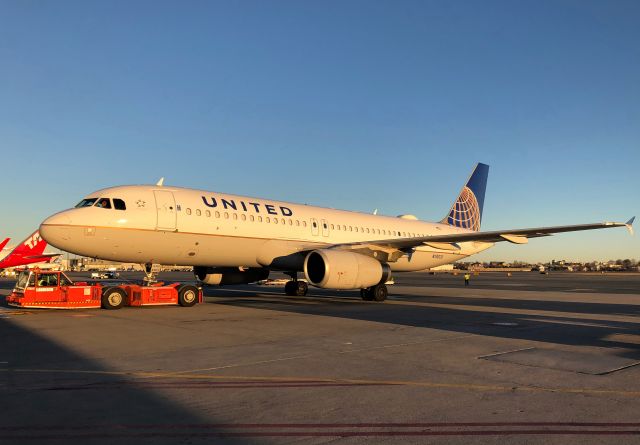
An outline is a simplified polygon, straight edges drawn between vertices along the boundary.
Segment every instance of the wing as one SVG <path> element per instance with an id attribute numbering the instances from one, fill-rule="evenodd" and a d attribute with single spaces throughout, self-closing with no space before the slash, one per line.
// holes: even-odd
<path id="1" fill-rule="evenodd" d="M 559 233 L 619 227 L 625 227 L 632 233 L 632 226 L 635 216 L 625 223 L 617 222 L 607 222 L 588 224 L 519 229 L 509 229 L 509 230 L 477 232 L 461 230 L 447 234 L 419 237 L 375 240 L 363 242 L 337 244 L 330 247 L 335 248 L 362 249 L 389 251 L 393 250 L 402 251 L 425 245 L 439 249 L 456 251 L 461 249 L 457 243 L 474 241 L 492 243 L 506 241 L 517 244 L 526 244 L 529 238 L 548 236 Z"/>
<path id="2" fill-rule="evenodd" d="M 24 259 L 36 262 L 41 262 L 53 259 L 54 258 L 61 256 L 61 254 L 41 254 L 43 255 L 29 256 L 25 256 L 23 257 Z"/>

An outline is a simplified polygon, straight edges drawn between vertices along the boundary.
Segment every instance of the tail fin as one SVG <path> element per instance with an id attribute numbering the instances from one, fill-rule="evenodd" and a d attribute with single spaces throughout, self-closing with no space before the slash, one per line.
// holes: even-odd
<path id="1" fill-rule="evenodd" d="M 489 166 L 482 163 L 478 163 L 450 210 L 447 216 L 440 222 L 456 227 L 470 229 L 474 231 L 479 231 L 481 222 L 485 193 L 488 175 Z"/>
<path id="2" fill-rule="evenodd" d="M 11 238 L 6 238 L 5 240 L 0 243 L 0 251 L 6 246 L 10 239 Z"/>
<path id="3" fill-rule="evenodd" d="M 42 254 L 46 248 L 47 242 L 43 240 L 38 231 L 37 230 L 29 236 L 19 245 L 12 251 L 10 255 L 15 255 L 22 258 L 27 257 L 37 256 Z"/>

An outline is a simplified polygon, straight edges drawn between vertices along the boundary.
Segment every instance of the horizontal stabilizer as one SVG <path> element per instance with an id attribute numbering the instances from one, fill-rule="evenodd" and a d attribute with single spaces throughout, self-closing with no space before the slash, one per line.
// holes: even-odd
<path id="1" fill-rule="evenodd" d="M 424 244 L 428 246 L 436 249 L 452 251 L 458 251 L 461 249 L 459 245 L 455 243 L 430 242 L 425 242 Z"/>

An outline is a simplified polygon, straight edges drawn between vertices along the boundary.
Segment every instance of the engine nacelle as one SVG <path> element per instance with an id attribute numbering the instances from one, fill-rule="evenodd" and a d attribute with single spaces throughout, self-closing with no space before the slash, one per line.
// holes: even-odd
<path id="1" fill-rule="evenodd" d="M 309 283 L 317 287 L 336 289 L 358 289 L 367 288 L 387 281 L 391 274 L 390 267 L 373 258 L 357 253 L 342 250 L 321 249 L 310 252 L 306 257 L 304 263 L 304 271 L 305 277 Z"/>
<path id="2" fill-rule="evenodd" d="M 269 275 L 269 270 L 261 268 L 251 268 L 247 269 L 219 267 L 218 268 L 206 267 L 194 267 L 194 274 L 196 278 L 205 284 L 212 285 L 223 285 L 246 284 L 261 280 L 267 279 Z"/>

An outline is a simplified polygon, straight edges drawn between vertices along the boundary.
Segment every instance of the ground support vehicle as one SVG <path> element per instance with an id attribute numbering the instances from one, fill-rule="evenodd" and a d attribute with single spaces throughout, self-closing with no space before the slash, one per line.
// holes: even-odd
<path id="1" fill-rule="evenodd" d="M 179 283 L 174 283 L 167 285 L 161 283 L 145 286 L 134 284 L 109 284 L 82 282 L 73 282 L 61 271 L 46 271 L 34 269 L 22 271 L 19 275 L 12 293 L 5 299 L 9 305 L 24 308 L 78 309 L 91 308 L 118 309 L 124 306 L 177 305 L 188 307 L 202 302 L 202 290 L 194 285 Z"/>

